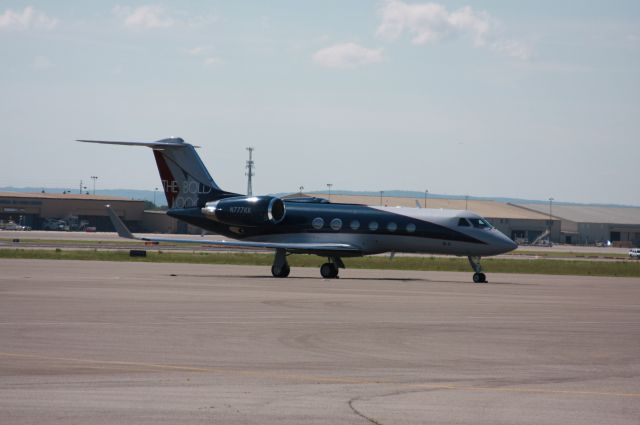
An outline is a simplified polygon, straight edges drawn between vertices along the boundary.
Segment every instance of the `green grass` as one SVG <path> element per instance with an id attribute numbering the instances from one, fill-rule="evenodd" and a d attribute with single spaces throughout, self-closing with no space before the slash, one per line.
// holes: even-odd
<path id="1" fill-rule="evenodd" d="M 0 258 L 30 259 L 121 261 L 208 264 L 250 265 L 271 266 L 273 259 L 273 254 L 201 252 L 185 253 L 147 251 L 147 257 L 130 257 L 128 251 L 68 250 L 57 249 L 52 250 L 0 249 Z M 515 273 L 538 274 L 640 277 L 640 261 L 616 261 L 618 262 L 535 259 L 498 259 L 486 258 L 482 262 L 485 273 Z M 372 257 L 350 258 L 344 259 L 347 268 L 440 271 L 452 271 L 471 272 L 466 258 L 418 257 L 397 257 L 392 260 L 382 256 L 370 256 Z M 307 255 L 293 255 L 289 257 L 289 262 L 292 267 L 318 267 L 326 260 L 320 257 Z"/>

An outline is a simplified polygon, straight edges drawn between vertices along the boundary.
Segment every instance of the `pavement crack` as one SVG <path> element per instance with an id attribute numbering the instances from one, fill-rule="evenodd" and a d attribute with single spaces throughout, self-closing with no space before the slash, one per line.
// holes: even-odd
<path id="1" fill-rule="evenodd" d="M 370 423 L 377 425 L 385 425 L 380 422 L 374 418 L 368 416 L 363 413 L 356 408 L 353 403 L 357 401 L 363 400 L 363 398 L 361 397 L 356 397 L 349 400 L 348 403 L 349 408 L 357 415 Z"/>

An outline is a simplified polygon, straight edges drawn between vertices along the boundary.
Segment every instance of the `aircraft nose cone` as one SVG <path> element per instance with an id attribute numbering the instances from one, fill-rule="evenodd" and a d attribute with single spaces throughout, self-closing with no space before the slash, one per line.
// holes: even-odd
<path id="1" fill-rule="evenodd" d="M 515 242 L 504 234 L 496 230 L 496 233 L 494 237 L 494 246 L 497 254 L 501 254 L 509 252 L 514 250 L 519 246 Z"/>
<path id="2" fill-rule="evenodd" d="M 504 250 L 504 252 L 509 252 L 515 250 L 518 246 L 514 241 L 505 235 L 503 234 L 501 239 L 501 244 Z"/>

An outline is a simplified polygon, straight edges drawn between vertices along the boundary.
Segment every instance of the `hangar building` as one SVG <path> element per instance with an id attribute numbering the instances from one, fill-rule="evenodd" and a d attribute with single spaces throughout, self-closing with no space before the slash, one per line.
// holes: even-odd
<path id="1" fill-rule="evenodd" d="M 553 204 L 553 216 L 561 221 L 561 238 L 558 242 L 570 244 L 593 244 L 601 242 L 610 241 L 615 245 L 625 247 L 640 246 L 640 207 L 601 206 Z M 514 204 L 514 205 L 533 212 L 543 212 L 549 208 L 547 204 Z"/>
<path id="2" fill-rule="evenodd" d="M 145 201 L 133 200 L 121 197 L 101 196 L 80 194 L 27 193 L 9 192 L 0 192 L 0 221 L 12 221 L 36 229 L 41 229 L 46 221 L 50 219 L 67 219 L 72 216 L 79 221 L 85 221 L 88 226 L 94 227 L 99 231 L 114 231 L 108 216 L 105 205 L 109 203 L 127 225 L 133 230 L 139 231 L 142 227 L 143 214 L 145 205 Z"/>

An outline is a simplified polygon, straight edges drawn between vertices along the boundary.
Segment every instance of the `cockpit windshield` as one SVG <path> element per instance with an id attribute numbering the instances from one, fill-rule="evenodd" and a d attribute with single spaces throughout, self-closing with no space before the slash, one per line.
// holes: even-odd
<path id="1" fill-rule="evenodd" d="M 484 219 L 480 218 L 468 218 L 468 219 L 475 228 L 486 229 L 490 229 L 493 227 L 492 226 L 489 222 Z"/>

